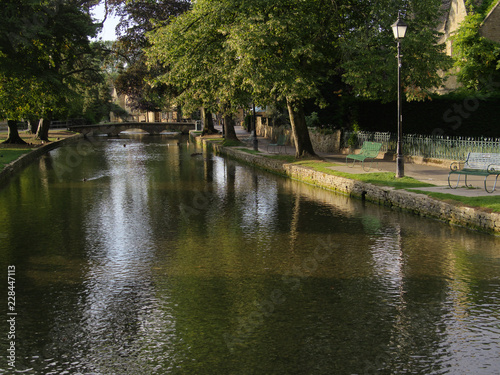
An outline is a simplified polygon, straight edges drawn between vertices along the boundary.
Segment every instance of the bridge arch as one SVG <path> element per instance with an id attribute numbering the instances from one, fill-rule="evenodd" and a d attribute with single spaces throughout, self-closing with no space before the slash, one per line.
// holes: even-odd
<path id="1" fill-rule="evenodd" d="M 179 132 L 184 134 L 188 134 L 190 130 L 195 130 L 195 122 L 157 122 L 153 123 L 141 122 L 127 122 L 125 123 L 114 123 L 90 125 L 77 125 L 68 127 L 69 130 L 81 133 L 85 135 L 96 134 L 106 134 L 112 136 L 116 136 L 124 131 L 134 129 L 139 129 L 151 134 L 160 134 L 163 132 Z"/>

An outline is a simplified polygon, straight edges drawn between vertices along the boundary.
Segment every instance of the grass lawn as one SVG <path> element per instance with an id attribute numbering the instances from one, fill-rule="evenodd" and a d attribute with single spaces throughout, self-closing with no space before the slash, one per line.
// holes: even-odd
<path id="1" fill-rule="evenodd" d="M 487 211 L 500 212 L 500 196 L 465 197 L 450 194 L 422 191 L 414 188 L 425 187 L 431 187 L 436 185 L 423 182 L 410 177 L 404 177 L 396 180 L 395 173 L 387 172 L 360 174 L 353 174 L 337 171 L 330 168 L 339 164 L 317 160 L 297 160 L 293 155 L 263 155 L 263 156 L 314 169 L 314 170 L 328 174 L 369 183 L 376 185 L 392 187 L 396 189 L 412 189 L 411 192 L 423 194 L 451 204 L 462 205 L 479 208 Z M 252 150 L 240 148 L 239 150 L 245 152 L 255 154 L 256 152 Z"/>
<path id="2" fill-rule="evenodd" d="M 48 138 L 50 142 L 53 142 L 76 134 L 76 133 L 69 131 L 61 129 L 50 129 L 49 132 L 49 136 Z M 25 131 L 19 131 L 19 134 L 22 139 L 29 144 L 34 145 L 40 145 L 44 142 L 36 139 L 34 134 L 30 134 Z M 0 144 L 6 140 L 8 135 L 6 131 L 0 131 Z M 30 148 L 30 145 L 25 146 L 19 145 L 19 148 L 25 147 Z M 0 149 L 3 148 L 1 144 Z"/>
<path id="3" fill-rule="evenodd" d="M 16 149 L 12 148 L 6 149 L 0 148 L 0 170 L 3 170 L 5 166 L 6 165 L 15 160 L 24 154 L 25 154 L 31 151 L 32 150 L 27 148 L 21 149 Z"/>

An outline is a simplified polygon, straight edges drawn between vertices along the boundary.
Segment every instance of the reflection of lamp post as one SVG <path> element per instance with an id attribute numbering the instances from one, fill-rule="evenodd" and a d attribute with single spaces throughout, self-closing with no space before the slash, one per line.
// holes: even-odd
<path id="1" fill-rule="evenodd" d="M 400 18 L 398 13 L 398 18 L 396 22 L 392 25 L 393 32 L 397 42 L 398 75 L 398 86 L 397 113 L 398 117 L 397 126 L 397 157 L 396 161 L 397 167 L 396 174 L 396 178 L 404 177 L 404 161 L 402 151 L 402 137 L 403 139 L 402 130 L 402 106 L 401 83 L 401 68 L 402 64 L 401 59 L 401 47 L 400 40 L 404 38 L 407 30 L 407 26 Z"/>

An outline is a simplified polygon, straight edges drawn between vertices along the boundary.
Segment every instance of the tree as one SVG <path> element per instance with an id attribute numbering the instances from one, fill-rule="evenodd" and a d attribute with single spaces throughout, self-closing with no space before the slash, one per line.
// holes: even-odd
<path id="1" fill-rule="evenodd" d="M 297 157 L 316 156 L 311 143 L 305 119 L 304 105 L 305 101 L 312 98 L 322 103 L 320 85 L 328 80 L 336 71 L 339 55 L 338 41 L 345 4 L 341 1 L 321 0 L 294 1 L 290 0 L 276 0 L 272 1 L 256 0 L 251 2 L 242 4 L 237 21 L 228 25 L 229 44 L 239 58 L 238 63 L 238 73 L 243 75 L 243 82 L 251 88 L 254 97 L 259 104 L 266 104 L 275 101 L 286 101 L 295 142 Z"/>
<path id="2" fill-rule="evenodd" d="M 4 98 L 10 98 L 15 102 L 23 101 L 24 104 L 13 107 L 4 101 L 4 112 L 13 119 L 34 114 L 50 119 L 52 113 L 67 101 L 71 92 L 72 79 L 81 72 L 95 68 L 85 65 L 88 55 L 92 54 L 88 36 L 95 36 L 96 28 L 85 8 L 93 4 L 92 0 L 60 2 L 52 1 L 45 2 L 19 1 L 5 0 L 5 8 L 0 17 L 0 25 L 4 29 L 0 36 L 0 75 L 3 79 Z M 48 140 L 48 121 L 41 121 L 42 125 L 37 132 L 37 137 L 43 140 Z M 24 95 L 28 84 L 32 88 L 31 95 Z M 20 84 L 16 92 L 15 84 Z M 31 109 L 29 114 L 25 108 Z"/>
<path id="3" fill-rule="evenodd" d="M 173 84 L 181 90 L 177 98 L 184 103 L 195 101 L 198 106 L 217 106 L 223 113 L 254 101 L 263 105 L 286 99 L 298 156 L 315 156 L 309 137 L 303 106 L 305 99 L 320 98 L 318 85 L 328 78 L 335 54 L 336 21 L 339 11 L 335 2 L 323 0 L 294 1 L 290 0 L 258 0 L 233 2 L 228 0 L 215 2 L 205 0 L 195 2 L 191 11 L 173 22 L 170 26 L 161 29 L 150 35 L 153 45 L 149 53 L 149 58 L 160 60 L 167 72 L 160 79 Z"/>
<path id="4" fill-rule="evenodd" d="M 188 10 L 191 2 L 184 0 L 168 0 L 136 1 L 114 0 L 109 3 L 120 18 L 120 22 L 116 30 L 121 34 L 114 46 L 117 55 L 123 58 L 123 67 L 115 81 L 115 86 L 118 92 L 127 96 L 130 107 L 134 109 L 145 111 L 157 111 L 166 105 L 165 99 L 171 96 L 170 87 L 163 85 L 157 85 L 153 88 L 145 82 L 153 79 L 157 73 L 154 66 L 147 67 L 143 49 L 148 47 L 149 43 L 145 34 L 155 28 L 155 22 L 165 22 L 174 17 L 178 16 Z"/>
<path id="5" fill-rule="evenodd" d="M 148 34 L 152 46 L 146 50 L 149 65 L 158 65 L 163 69 L 163 73 L 150 82 L 154 85 L 165 84 L 173 87 L 176 94 L 175 103 L 182 106 L 185 111 L 190 112 L 202 107 L 202 112 L 218 112 L 224 116 L 225 130 L 225 137 L 229 139 L 237 139 L 234 129 L 234 115 L 237 109 L 248 104 L 251 100 L 249 93 L 242 88 L 243 84 L 235 73 L 238 59 L 233 50 L 227 48 L 227 35 L 222 29 L 237 16 L 237 8 L 222 2 L 197 1 L 194 5 L 192 10 L 174 19 L 168 24 L 164 24 Z"/>
<path id="6" fill-rule="evenodd" d="M 346 14 L 342 47 L 343 59 L 343 80 L 352 87 L 354 94 L 367 98 L 386 101 L 395 100 L 397 92 L 397 73 L 396 45 L 391 27 L 398 17 L 398 11 L 408 25 L 408 30 L 402 44 L 403 55 L 402 78 L 406 96 L 410 100 L 422 100 L 428 98 L 434 88 L 441 86 L 443 78 L 439 76 L 438 71 L 446 71 L 451 67 L 452 61 L 444 52 L 444 45 L 438 45 L 437 25 L 439 21 L 441 0 L 380 0 L 376 2 L 363 0 L 357 2 L 356 7 Z"/>
<path id="7" fill-rule="evenodd" d="M 25 113 L 29 112 L 30 110 L 27 98 L 31 93 L 30 87 L 30 83 L 26 81 L 22 82 L 14 78 L 10 78 L 0 74 L 0 118 L 7 118 L 8 130 L 7 140 L 2 143 L 13 144 L 24 144 L 26 143 L 19 135 L 17 127 L 17 121 L 21 119 Z M 22 90 L 23 95 L 19 95 L 21 90 Z"/>

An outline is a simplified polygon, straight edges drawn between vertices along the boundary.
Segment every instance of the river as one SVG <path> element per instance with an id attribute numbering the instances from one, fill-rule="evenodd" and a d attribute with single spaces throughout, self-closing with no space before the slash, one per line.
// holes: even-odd
<path id="1" fill-rule="evenodd" d="M 56 149 L 24 170 L 0 191 L 0 248 L 1 282 L 0 373 L 62 374 L 498 374 L 500 366 L 500 238 L 366 203 L 267 173 L 208 153 L 191 144 L 158 136 L 130 137 L 99 138 Z"/>

